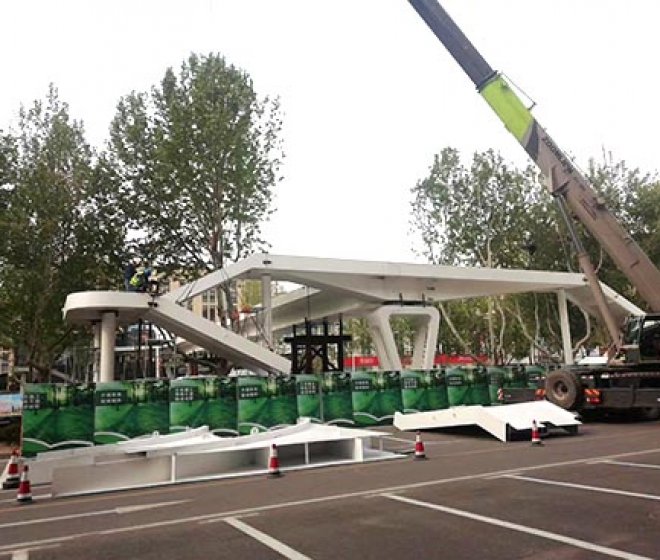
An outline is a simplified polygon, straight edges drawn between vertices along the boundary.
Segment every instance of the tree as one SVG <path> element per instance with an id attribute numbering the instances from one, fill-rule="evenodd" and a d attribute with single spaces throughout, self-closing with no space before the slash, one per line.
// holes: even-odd
<path id="1" fill-rule="evenodd" d="M 558 215 L 555 202 L 541 185 L 537 170 L 529 167 L 522 172 L 507 165 L 500 156 L 491 151 L 475 154 L 469 167 L 464 166 L 457 151 L 446 147 L 434 160 L 428 175 L 413 188 L 411 223 L 421 239 L 419 252 L 432 262 L 447 264 L 578 271 L 575 253 L 563 222 Z M 501 298 L 489 298 L 485 310 L 479 301 L 444 302 L 439 305 L 447 330 L 442 333 L 444 346 L 467 353 L 483 341 L 491 356 L 500 355 L 505 348 L 520 351 L 533 345 L 546 353 L 556 353 L 561 346 L 554 296 L 542 294 L 522 294 Z M 587 176 L 605 199 L 610 210 L 655 262 L 660 262 L 660 182 L 656 174 L 645 174 L 613 158 L 611 154 L 605 154 L 601 163 L 590 160 Z M 637 299 L 635 291 L 594 239 L 578 224 L 578 229 L 603 281 L 633 300 Z M 590 319 L 584 314 L 572 308 L 570 318 L 573 333 L 586 332 L 577 345 L 593 335 L 599 343 L 607 343 L 607 333 L 599 328 L 592 334 Z M 487 334 L 481 333 L 478 317 L 487 320 Z M 506 325 L 507 316 L 515 321 Z"/>
<path id="2" fill-rule="evenodd" d="M 63 349 L 74 340 L 74 330 L 62 321 L 62 308 L 66 297 L 70 292 L 114 287 L 121 282 L 120 255 L 124 240 L 124 221 L 117 209 L 117 180 L 105 159 L 97 156 L 86 142 L 82 124 L 70 119 L 68 105 L 60 100 L 56 88 L 52 85 L 45 101 L 38 101 L 29 109 L 20 109 L 18 131 L 5 134 L 0 140 L 0 191 L 2 195 L 0 210 L 0 261 L 2 265 L 0 272 L 0 338 L 15 348 L 20 359 L 43 375 L 50 371 L 51 364 Z"/>
<path id="3" fill-rule="evenodd" d="M 604 198 L 608 209 L 622 225 L 623 229 L 631 235 L 654 263 L 660 263 L 660 235 L 658 227 L 660 223 L 660 180 L 657 173 L 644 173 L 638 168 L 630 168 L 625 161 L 616 161 L 612 154 L 604 151 L 601 160 L 590 159 L 587 174 L 590 181 Z M 605 254 L 601 246 L 582 229 L 582 237 L 602 280 L 643 308 L 647 305 L 643 302 L 621 271 L 615 266 L 611 258 Z"/>
<path id="4" fill-rule="evenodd" d="M 280 181 L 279 170 L 283 157 L 280 138 L 281 120 L 278 101 L 258 98 L 248 74 L 228 63 L 218 54 L 203 56 L 193 54 L 182 65 L 177 76 L 170 67 L 158 86 L 153 87 L 150 93 L 133 93 L 121 99 L 111 127 L 111 151 L 125 182 L 127 209 L 132 215 L 132 225 L 138 233 L 137 242 L 147 258 L 154 259 L 163 270 L 190 279 L 235 261 L 266 245 L 261 236 L 261 226 L 271 213 L 273 187 Z M 223 289 L 230 316 L 234 305 L 230 286 L 226 284 Z"/>
<path id="5" fill-rule="evenodd" d="M 411 223 L 421 240 L 419 253 L 433 263 L 442 264 L 514 268 L 539 268 L 547 270 L 563 270 L 572 265 L 572 249 L 558 217 L 554 203 L 540 184 L 538 171 L 530 165 L 522 171 L 507 163 L 493 150 L 474 154 L 469 165 L 464 165 L 456 149 L 446 147 L 434 160 L 428 175 L 412 189 L 413 197 Z M 512 349 L 525 354 L 531 346 L 544 339 L 551 348 L 543 348 L 544 352 L 551 353 L 560 346 L 560 337 L 553 329 L 553 309 L 544 295 L 532 294 L 478 299 L 470 301 L 440 302 L 438 306 L 447 329 L 443 329 L 443 346 L 449 350 L 467 353 L 488 353 L 495 362 L 505 359 Z M 559 243 L 543 243 L 548 239 L 557 239 Z"/>

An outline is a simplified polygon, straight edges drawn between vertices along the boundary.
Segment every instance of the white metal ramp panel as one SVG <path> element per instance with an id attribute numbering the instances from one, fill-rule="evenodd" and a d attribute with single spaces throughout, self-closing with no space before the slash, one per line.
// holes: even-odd
<path id="1" fill-rule="evenodd" d="M 532 423 L 534 420 L 540 425 L 545 425 L 547 424 L 558 427 L 567 427 L 580 425 L 581 423 L 572 412 L 565 410 L 549 401 L 541 400 L 542 401 L 527 402 L 501 406 L 490 407 L 489 413 L 504 420 L 515 430 L 527 430 L 532 428 Z"/>
<path id="2" fill-rule="evenodd" d="M 160 445 L 153 441 L 145 447 L 134 447 L 122 453 L 117 444 L 111 444 L 116 453 L 87 457 L 87 463 L 63 464 L 52 470 L 52 496 L 74 495 L 210 479 L 266 473 L 271 445 L 277 444 L 282 469 L 300 469 L 359 462 L 400 458 L 405 456 L 371 447 L 370 440 L 383 438 L 382 432 L 318 425 L 307 421 L 294 426 L 258 434 L 225 439 L 219 438 L 211 442 L 199 442 L 192 439 Z"/>
<path id="3" fill-rule="evenodd" d="M 516 431 L 525 430 L 530 430 L 534 420 L 539 426 L 550 425 L 562 428 L 577 426 L 581 424 L 572 412 L 563 409 L 547 401 L 536 401 L 532 402 L 488 407 L 479 405 L 451 407 L 447 409 L 408 414 L 395 413 L 394 426 L 403 431 L 476 425 L 480 427 L 502 441 L 507 441 L 507 426 Z"/>

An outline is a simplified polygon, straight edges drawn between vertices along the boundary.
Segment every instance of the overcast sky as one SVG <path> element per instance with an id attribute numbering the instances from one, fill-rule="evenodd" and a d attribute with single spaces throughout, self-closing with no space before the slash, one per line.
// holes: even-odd
<path id="1" fill-rule="evenodd" d="M 0 45 L 3 78 L 0 93 L 0 129 L 10 127 L 21 104 L 44 98 L 50 81 L 56 85 L 74 117 L 84 122 L 90 143 L 102 147 L 118 99 L 132 90 L 143 91 L 159 81 L 168 65 L 176 67 L 191 53 L 218 52 L 250 74 L 260 95 L 280 96 L 284 113 L 285 178 L 276 191 L 277 211 L 266 229 L 273 253 L 397 261 L 418 261 L 412 251 L 414 240 L 409 233 L 410 188 L 425 175 L 435 154 L 448 145 L 458 148 L 465 156 L 493 147 L 519 166 L 526 163 L 524 152 L 478 95 L 472 85 L 406 0 L 16 0 L 1 2 Z M 585 166 L 589 157 L 600 158 L 603 148 L 646 172 L 658 169 L 660 117 L 658 74 L 660 3 L 656 0 L 446 0 L 442 3 L 493 68 L 503 71 L 536 102 L 535 115 L 563 149 Z"/>

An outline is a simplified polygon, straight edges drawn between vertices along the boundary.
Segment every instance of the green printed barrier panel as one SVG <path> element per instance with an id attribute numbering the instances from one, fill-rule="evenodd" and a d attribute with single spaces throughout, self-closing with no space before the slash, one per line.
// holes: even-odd
<path id="1" fill-rule="evenodd" d="M 385 425 L 392 424 L 395 411 L 403 411 L 401 392 L 401 377 L 399 372 L 360 372 L 352 375 L 353 417 L 356 425 L 361 426 Z"/>
<path id="2" fill-rule="evenodd" d="M 527 388 L 527 377 L 523 368 L 519 366 L 513 365 L 515 366 L 506 366 L 504 369 L 504 388 Z"/>
<path id="3" fill-rule="evenodd" d="M 170 422 L 169 413 L 169 384 L 167 380 L 146 379 L 130 381 L 101 383 L 97 384 L 95 393 L 94 440 L 97 444 L 108 444 L 154 433 L 165 434 L 169 433 Z"/>
<path id="4" fill-rule="evenodd" d="M 242 435 L 295 424 L 298 417 L 295 380 L 292 376 L 271 375 L 267 376 L 244 376 L 238 377 L 238 432 Z"/>
<path id="5" fill-rule="evenodd" d="M 405 413 L 409 413 L 444 409 L 449 406 L 444 371 L 437 369 L 431 370 L 411 370 L 402 372 L 401 377 L 401 385 L 402 405 Z"/>
<path id="6" fill-rule="evenodd" d="M 22 455 L 33 456 L 37 453 L 51 450 L 94 445 L 94 386 L 86 384 L 79 385 L 65 384 L 26 384 L 23 389 L 22 438 Z"/>
<path id="7" fill-rule="evenodd" d="M 297 413 L 298 417 L 310 418 L 312 422 L 323 423 L 322 414 L 321 381 L 321 375 L 303 374 L 298 374 L 295 379 L 296 389 Z"/>
<path id="8" fill-rule="evenodd" d="M 428 403 L 427 387 L 423 382 L 423 372 L 410 370 L 401 372 L 401 393 L 403 409 L 403 413 L 410 413 L 426 411 L 430 410 Z"/>
<path id="9" fill-rule="evenodd" d="M 448 391 L 446 381 L 446 372 L 442 369 L 434 369 L 424 371 L 424 378 L 428 386 L 427 392 L 430 410 L 436 410 L 445 409 L 449 407 Z"/>
<path id="10" fill-rule="evenodd" d="M 526 380 L 526 384 L 528 388 L 536 389 L 539 388 L 544 388 L 544 384 L 546 375 L 546 371 L 544 367 L 536 365 L 532 365 L 528 366 L 524 366 L 524 373 Z"/>
<path id="11" fill-rule="evenodd" d="M 487 368 L 487 376 L 488 374 L 490 404 L 495 405 L 502 405 L 504 401 L 499 399 L 499 392 L 505 385 L 505 381 L 506 369 L 499 367 L 492 366 Z"/>
<path id="12" fill-rule="evenodd" d="M 170 412 L 170 433 L 182 431 L 188 428 L 195 428 L 208 425 L 210 431 L 218 435 L 234 436 L 238 434 L 237 425 L 237 413 L 236 382 L 235 378 L 231 378 L 212 376 L 178 378 L 170 382 L 169 408 Z"/>
<path id="13" fill-rule="evenodd" d="M 322 419 L 324 423 L 343 426 L 352 426 L 356 423 L 353 418 L 353 400 L 351 378 L 350 372 L 326 372 L 322 374 L 322 389 L 321 393 L 322 403 Z"/>
<path id="14" fill-rule="evenodd" d="M 488 376 L 486 368 L 480 367 L 456 367 L 447 371 L 446 376 L 448 397 L 450 406 L 473 405 L 489 405 L 491 401 L 488 382 Z"/>

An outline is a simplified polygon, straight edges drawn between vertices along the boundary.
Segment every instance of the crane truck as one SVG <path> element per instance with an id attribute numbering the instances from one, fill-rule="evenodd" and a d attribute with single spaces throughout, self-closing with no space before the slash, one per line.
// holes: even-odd
<path id="1" fill-rule="evenodd" d="M 581 269 L 592 292 L 600 315 L 612 341 L 612 350 L 605 364 L 584 366 L 566 365 L 549 373 L 545 379 L 542 392 L 548 400 L 566 409 L 582 411 L 586 409 L 636 410 L 648 417 L 657 417 L 660 413 L 660 271 L 609 211 L 603 198 L 537 121 L 502 73 L 494 71 L 437 0 L 409 0 L 411 5 L 472 81 L 476 89 L 540 169 L 545 184 L 556 202 L 570 234 Z M 608 306 L 595 270 L 576 230 L 575 221 L 581 223 L 610 256 L 648 306 L 649 314 L 629 317 L 621 327 Z"/>

